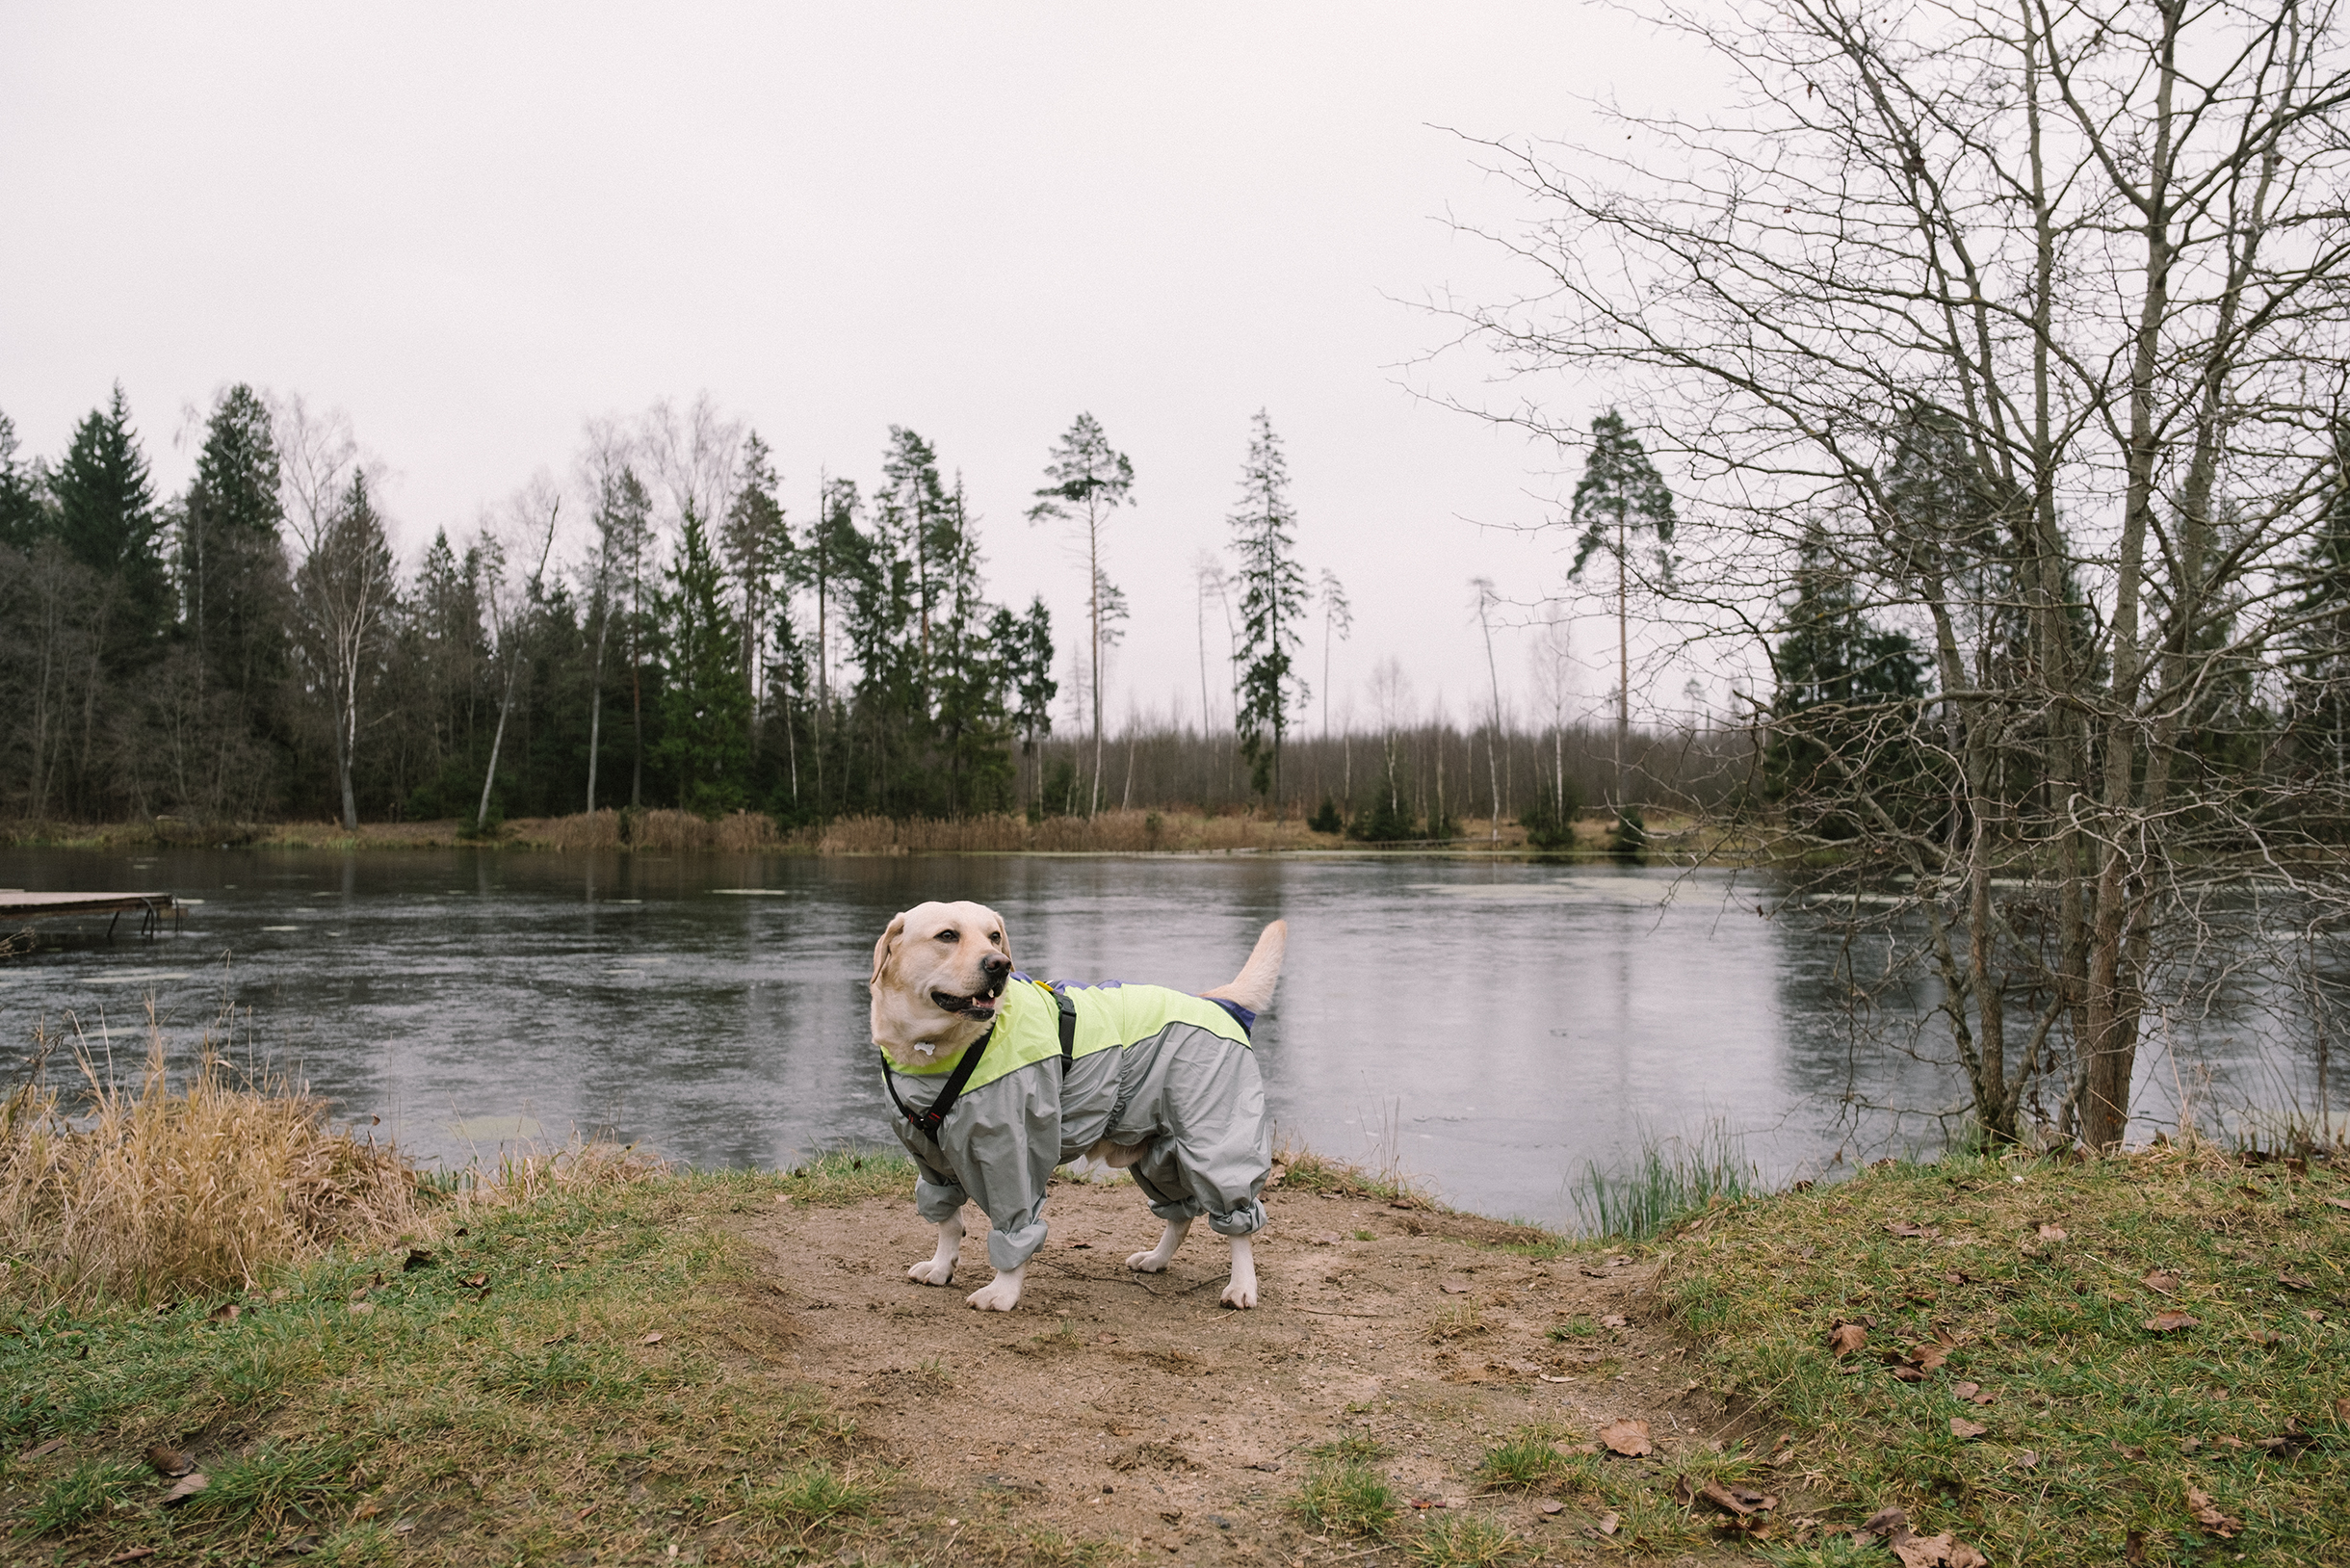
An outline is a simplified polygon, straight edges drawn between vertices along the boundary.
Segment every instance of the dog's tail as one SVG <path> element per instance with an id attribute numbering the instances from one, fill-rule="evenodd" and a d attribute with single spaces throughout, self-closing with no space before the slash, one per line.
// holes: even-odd
<path id="1" fill-rule="evenodd" d="M 1266 927 L 1239 975 L 1225 985 L 1201 993 L 1202 997 L 1227 999 L 1253 1012 L 1263 1012 L 1272 1000 L 1285 954 L 1287 928 L 1285 921 L 1276 921 Z"/>

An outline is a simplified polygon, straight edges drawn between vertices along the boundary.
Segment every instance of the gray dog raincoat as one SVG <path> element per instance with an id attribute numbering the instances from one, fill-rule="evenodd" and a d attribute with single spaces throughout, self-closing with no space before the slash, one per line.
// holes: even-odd
<path id="1" fill-rule="evenodd" d="M 917 1208 L 924 1220 L 944 1224 L 969 1200 L 990 1216 L 989 1259 L 1000 1272 L 1021 1267 L 1047 1239 L 1042 1212 L 1048 1179 L 1056 1166 L 1083 1156 L 1104 1139 L 1145 1150 L 1131 1171 L 1157 1216 L 1169 1221 L 1206 1216 L 1214 1230 L 1228 1237 L 1248 1236 L 1266 1222 L 1260 1195 L 1270 1170 L 1263 1088 L 1248 1036 L 1255 1016 L 1236 1006 L 1147 984 L 1052 985 L 1014 974 L 988 1037 L 969 1049 L 979 1057 L 935 1130 L 920 1125 L 959 1061 L 910 1069 L 884 1057 L 885 1079 L 901 1111 L 892 1122 L 918 1167 Z M 1064 1048 L 1060 1018 L 1072 1006 L 1076 1025 Z"/>

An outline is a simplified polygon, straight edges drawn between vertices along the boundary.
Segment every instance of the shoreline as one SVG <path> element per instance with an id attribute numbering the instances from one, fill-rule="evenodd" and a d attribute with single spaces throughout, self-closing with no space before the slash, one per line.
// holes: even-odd
<path id="1" fill-rule="evenodd" d="M 1829 1564 L 1913 1562 L 2197 1561 L 2218 1549 L 2265 1565 L 2322 1561 L 2350 1495 L 2350 1385 L 2341 1370 L 2350 1184 L 2323 1159 L 2243 1159 L 2190 1145 L 2087 1163 L 1967 1157 L 1868 1169 L 1837 1186 L 1712 1205 L 1645 1243 L 1580 1240 L 1453 1212 L 1342 1166 L 1300 1158 L 1268 1195 L 1265 1306 L 1245 1315 L 1215 1307 L 1221 1248 L 1192 1246 L 1161 1277 L 1125 1270 L 1123 1249 L 1153 1227 L 1126 1184 L 1055 1183 L 1052 1237 L 1018 1313 L 972 1314 L 960 1295 L 983 1278 L 983 1229 L 967 1241 L 954 1289 L 913 1286 L 901 1267 L 927 1247 L 901 1160 L 843 1152 L 784 1172 L 658 1173 L 539 1188 L 499 1207 L 453 1206 L 386 1247 L 346 1248 L 212 1297 L 40 1312 L 0 1296 L 0 1368 L 13 1385 L 16 1458 L 0 1477 L 0 1501 L 28 1561 L 314 1553 L 321 1562 L 884 1560 L 927 1563 L 1461 1564 L 1635 1559 Z M 220 1495 L 166 1509 L 167 1481 L 138 1463 L 149 1444 L 187 1452 Z"/>
<path id="2" fill-rule="evenodd" d="M 949 820 L 851 819 L 787 831 L 762 814 L 744 812 L 713 820 L 679 811 L 603 812 L 508 821 L 475 836 L 461 820 L 364 824 L 352 831 L 331 823 L 196 823 L 163 818 L 118 823 L 0 823 L 0 848 L 103 849 L 290 849 L 337 850 L 469 849 L 534 851 L 704 852 L 846 857 L 942 853 L 1079 856 L 1124 855 L 1210 856 L 1247 854 L 1323 857 L 1434 857 L 1520 861 L 1606 862 L 1610 819 L 1580 819 L 1573 849 L 1531 848 L 1518 823 L 1503 822 L 1497 839 L 1485 819 L 1464 820 L 1456 838 L 1377 844 L 1310 830 L 1300 819 L 1132 810 L 1037 822 L 1007 816 Z M 1684 863 L 1706 852 L 1692 821 L 1658 813 L 1651 830 L 1653 861 Z"/>

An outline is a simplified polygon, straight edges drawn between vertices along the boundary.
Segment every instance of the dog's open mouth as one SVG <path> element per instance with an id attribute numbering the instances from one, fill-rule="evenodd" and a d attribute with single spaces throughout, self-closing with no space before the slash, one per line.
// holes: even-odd
<path id="1" fill-rule="evenodd" d="M 977 993 L 966 996 L 933 989 L 929 994 L 934 1005 L 946 1012 L 965 1015 L 978 1019 L 991 1018 L 996 1010 L 1001 990 Z"/>

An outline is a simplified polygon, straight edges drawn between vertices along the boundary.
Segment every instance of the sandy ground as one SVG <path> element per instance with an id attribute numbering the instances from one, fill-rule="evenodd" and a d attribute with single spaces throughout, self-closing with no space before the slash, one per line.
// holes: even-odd
<path id="1" fill-rule="evenodd" d="M 905 1267 L 929 1255 L 934 1234 L 901 1199 L 825 1210 L 784 1204 L 750 1228 L 773 1251 L 772 1286 L 802 1332 L 793 1346 L 798 1374 L 825 1387 L 914 1485 L 909 1505 L 953 1515 L 991 1510 L 1009 1522 L 1128 1544 L 1146 1560 L 1188 1563 L 1400 1560 L 1400 1553 L 1309 1537 L 1288 1507 L 1319 1446 L 1360 1434 L 1387 1447 L 1379 1468 L 1416 1504 L 1478 1507 L 1507 1521 L 1548 1561 L 1608 1555 L 1584 1510 L 1520 1495 L 1480 1497 L 1474 1473 L 1485 1450 L 1526 1424 L 1550 1422 L 1584 1438 L 1618 1418 L 1645 1419 L 1664 1452 L 1722 1436 L 1722 1402 L 1697 1386 L 1665 1328 L 1644 1320 L 1649 1267 L 1590 1254 L 1537 1263 L 1474 1243 L 1526 1235 L 1497 1222 L 1343 1196 L 1268 1192 L 1271 1222 L 1256 1242 L 1263 1304 L 1251 1313 L 1220 1307 L 1228 1248 L 1200 1224 L 1163 1275 L 1136 1274 L 1123 1260 L 1154 1242 L 1159 1229 L 1130 1184 L 1056 1183 L 1047 1212 L 1053 1234 L 1031 1267 L 1021 1307 L 1010 1315 L 971 1311 L 963 1296 L 987 1280 L 984 1220 L 973 1209 L 954 1284 L 942 1290 L 910 1282 Z M 1578 1318 L 1623 1323 L 1554 1341 L 1546 1332 Z"/>

